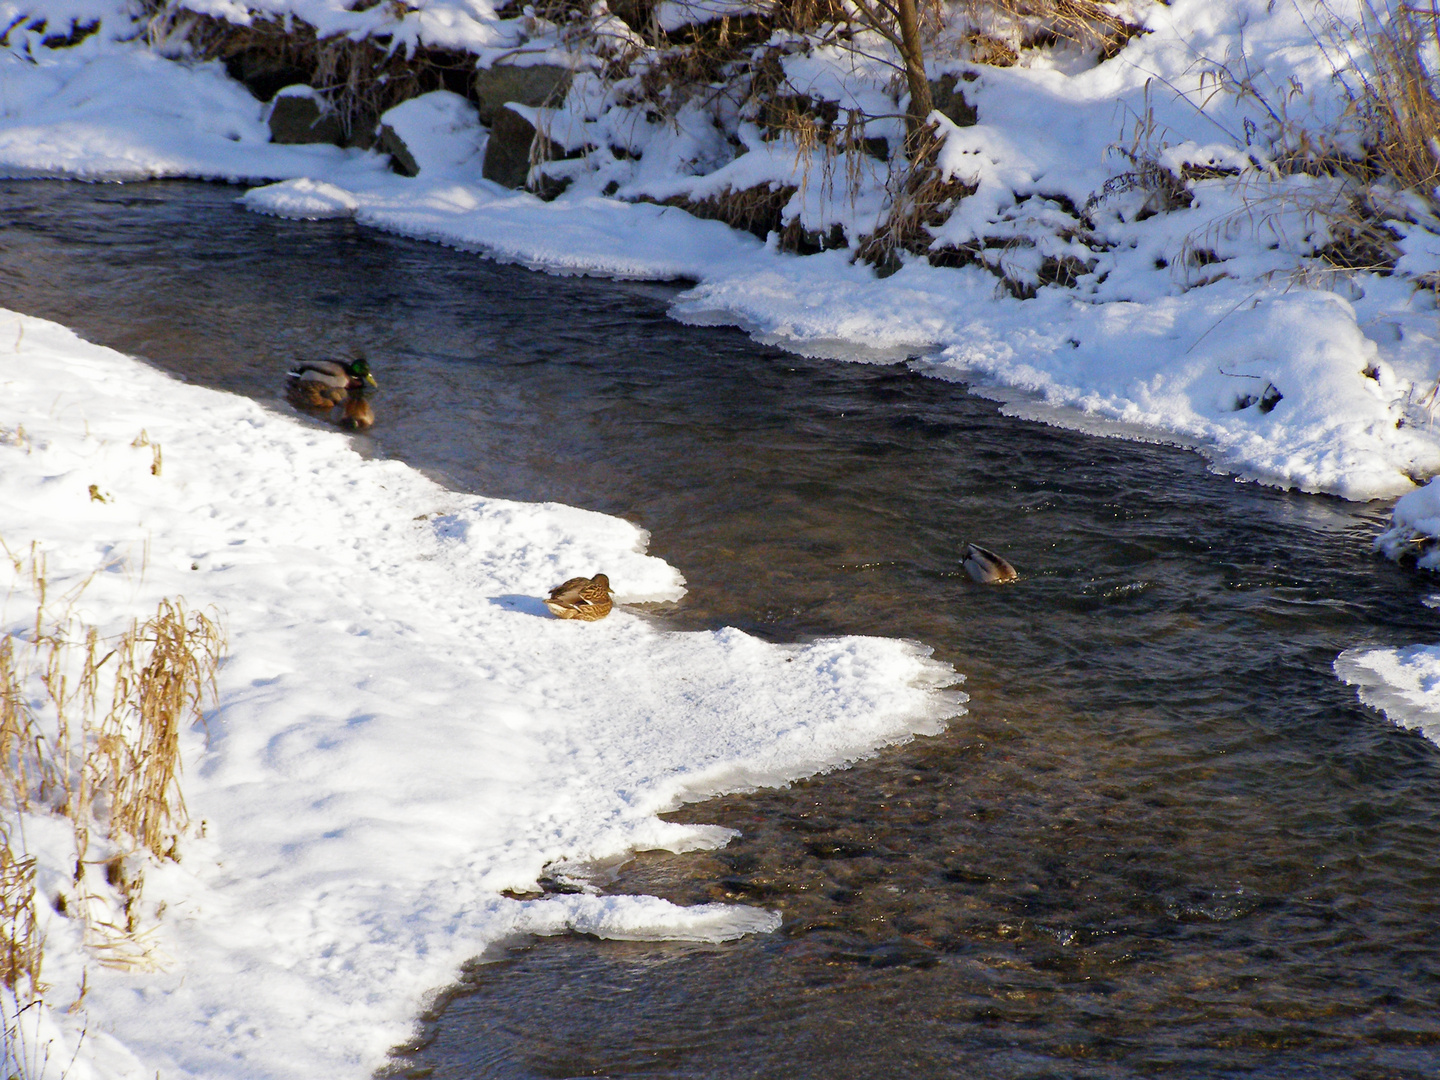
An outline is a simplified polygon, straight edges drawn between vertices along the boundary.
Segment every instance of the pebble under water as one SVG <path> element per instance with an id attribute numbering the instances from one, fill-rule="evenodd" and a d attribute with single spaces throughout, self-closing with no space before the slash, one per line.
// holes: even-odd
<path id="1" fill-rule="evenodd" d="M 548 276 L 339 222 L 284 223 L 237 210 L 234 189 L 186 182 L 107 186 L 0 182 L 0 304 L 57 321 L 196 382 L 250 395 L 280 411 L 283 368 L 294 358 L 366 351 L 381 380 L 377 427 L 360 444 L 485 496 L 566 502 L 623 516 L 653 531 L 651 550 L 687 575 L 690 595 L 649 615 L 679 629 L 731 624 L 776 641 L 857 632 L 919 639 L 966 675 L 970 710 L 948 729 L 807 782 L 689 805 L 671 816 L 738 829 L 727 849 L 697 854 L 644 853 L 585 873 L 602 890 L 651 892 L 684 903 L 726 899 L 781 911 L 780 932 L 717 946 L 616 943 L 573 936 L 509 942 L 474 962 L 423 1023 L 395 1072 L 438 1078 L 676 1077 L 1098 1077 L 1431 1078 L 1440 1074 L 1440 749 L 1361 705 L 1330 668 L 1342 649 L 1434 640 L 1437 615 L 1419 602 L 1440 582 L 1377 558 L 1369 547 L 1389 508 L 1279 491 L 1213 474 L 1193 452 L 1091 437 L 1001 415 L 994 404 L 905 367 L 808 360 L 757 344 L 736 330 L 683 327 L 665 316 L 673 287 Z M 966 541 L 1000 550 L 1023 575 L 1014 586 L 978 587 L 958 567 Z"/>

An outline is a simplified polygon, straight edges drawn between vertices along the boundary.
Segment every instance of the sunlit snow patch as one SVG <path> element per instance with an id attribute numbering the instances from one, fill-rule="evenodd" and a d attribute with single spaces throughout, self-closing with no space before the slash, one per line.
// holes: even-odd
<path id="1" fill-rule="evenodd" d="M 1364 703 L 1382 711 L 1396 724 L 1419 731 L 1433 742 L 1440 743 L 1440 646 L 1416 645 L 1400 649 L 1348 650 L 1335 660 L 1335 671 L 1342 680 L 1356 686 L 1360 698 Z"/>
<path id="2" fill-rule="evenodd" d="M 275 216 L 299 220 L 314 220 L 349 217 L 353 216 L 359 201 L 349 192 L 333 184 L 306 178 L 300 178 L 250 190 L 237 201 L 249 209 Z"/>
<path id="3" fill-rule="evenodd" d="M 1423 487 L 1401 497 L 1394 506 L 1391 526 L 1377 537 L 1374 543 L 1376 550 L 1397 561 L 1413 558 L 1420 569 L 1440 570 L 1440 480 L 1433 479 Z"/>
<path id="4" fill-rule="evenodd" d="M 161 970 L 121 972 L 89 961 L 83 928 L 54 899 L 74 882 L 73 832 L 39 809 L 11 837 L 36 859 L 52 1012 L 43 1025 L 55 1062 L 81 1053 L 74 1075 L 275 1078 L 368 1077 L 406 1037 L 427 996 L 488 944 L 519 932 L 718 941 L 776 927 L 775 913 L 734 905 L 677 906 L 647 896 L 540 896 L 538 881 L 550 865 L 608 860 L 638 849 L 691 850 L 721 846 L 732 834 L 715 826 L 664 821 L 659 815 L 702 795 L 794 780 L 941 726 L 963 709 L 954 671 L 916 643 L 856 636 L 776 646 L 734 629 L 671 633 L 624 606 L 595 625 L 550 619 L 538 598 L 565 577 L 607 570 L 621 605 L 684 595 L 679 572 L 646 552 L 646 532 L 618 518 L 572 507 L 489 499 L 447 491 L 399 462 L 362 457 L 342 434 L 268 411 L 250 400 L 181 383 L 51 323 L 0 311 L 0 536 L 13 552 L 39 542 L 52 595 L 76 597 L 74 611 L 105 635 L 175 595 L 223 620 L 231 651 L 219 674 L 220 710 L 181 738 L 191 828 L 178 837 L 182 862 L 150 861 L 136 918 Z M 9 559 L 0 561 L 0 622 L 14 634 L 35 623 L 34 583 Z M 102 1067 L 100 1053 L 121 1060 L 111 1035 L 145 1064 Z"/>

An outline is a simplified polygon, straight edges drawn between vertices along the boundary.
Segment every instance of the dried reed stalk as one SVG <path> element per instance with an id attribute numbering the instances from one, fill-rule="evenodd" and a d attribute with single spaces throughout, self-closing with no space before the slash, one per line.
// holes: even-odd
<path id="1" fill-rule="evenodd" d="M 280 19 L 257 12 L 245 25 L 208 15 L 199 15 L 169 0 L 143 0 L 150 19 L 148 35 L 153 46 L 173 47 L 177 43 L 199 59 L 220 59 L 235 77 L 242 78 L 246 65 L 256 65 L 267 70 L 293 72 L 295 81 L 306 82 L 320 92 L 335 109 L 348 140 L 357 145 L 370 146 L 377 118 L 396 104 L 438 88 L 468 94 L 476 57 L 467 53 L 422 46 L 407 49 L 393 48 L 390 38 L 381 36 L 353 39 L 343 35 L 320 37 L 313 26 L 299 19 Z M 391 14 L 402 18 L 408 9 L 402 5 Z"/>
<path id="2" fill-rule="evenodd" d="M 40 970 L 43 951 L 34 908 L 36 859 L 17 856 L 12 849 L 8 830 L 0 826 L 0 982 L 21 997 L 23 992 L 33 995 L 41 991 Z"/>
<path id="3" fill-rule="evenodd" d="M 45 760 L 34 745 L 40 736 L 24 693 L 22 673 L 17 671 L 12 638 L 6 636 L 0 643 L 0 765 L 10 802 L 17 814 L 29 809 L 32 787 L 37 764 Z"/>
<path id="4" fill-rule="evenodd" d="M 1431 68 L 1440 52 L 1440 5 L 1431 0 L 1428 9 L 1401 2 L 1388 7 L 1388 19 L 1367 2 L 1365 22 L 1358 32 L 1374 65 L 1371 75 L 1360 74 L 1362 120 L 1366 130 L 1367 150 L 1379 171 L 1396 179 L 1402 186 L 1435 198 L 1433 190 L 1440 176 L 1440 72 Z"/>
<path id="5" fill-rule="evenodd" d="M 162 600 L 154 617 L 128 631 L 114 651 L 118 659 L 112 706 L 95 733 L 99 759 L 91 759 L 98 786 L 108 793 L 110 833 L 118 840 L 121 833 L 159 857 L 174 857 L 174 830 L 188 823 L 178 779 L 180 768 L 179 735 L 185 724 L 203 722 L 205 700 L 215 700 L 215 677 L 225 641 L 218 625 L 202 613 L 187 614 L 181 601 Z"/>
<path id="6" fill-rule="evenodd" d="M 42 945 L 35 927 L 35 861 L 12 847 L 13 826 L 5 824 L 28 812 L 51 812 L 70 820 L 75 852 L 74 894 L 56 899 L 72 917 L 83 920 L 87 945 L 102 964 L 132 968 L 158 965 L 162 959 L 137 925 L 144 866 L 128 868 L 125 852 L 143 848 L 156 858 L 176 858 L 176 836 L 187 820 L 179 784 L 181 727 L 202 721 L 205 702 L 216 700 L 215 676 L 225 643 L 219 625 L 203 614 L 187 613 L 181 601 L 161 600 L 154 617 L 107 641 L 92 626 L 77 635 L 72 605 L 88 581 L 62 597 L 63 613 L 54 615 L 47 603 L 48 583 L 43 559 L 32 547 L 28 560 L 9 555 L 18 574 L 28 572 L 38 608 L 30 641 L 9 634 L 0 639 L 0 795 L 7 804 L 0 822 L 0 976 L 10 988 L 28 979 L 26 993 L 38 997 Z M 98 827 L 121 853 L 107 858 L 105 878 L 123 905 L 123 921 L 107 921 L 87 869 L 92 831 Z M 108 706 L 99 705 L 111 659 L 116 661 Z"/>
<path id="7" fill-rule="evenodd" d="M 959 201 L 976 191 L 976 186 L 944 172 L 939 163 L 939 155 L 944 144 L 935 124 L 927 124 L 911 139 L 907 139 L 907 165 L 892 174 L 890 208 L 882 225 L 858 244 L 856 257 L 884 272 L 891 272 L 899 266 L 899 251 L 926 254 L 934 240 L 932 229 L 943 224 Z"/>
<path id="8" fill-rule="evenodd" d="M 1027 29 L 1020 47 L 1036 47 L 1060 41 L 1069 41 L 1083 48 L 1098 48 L 1102 58 L 1107 59 L 1117 53 L 1131 37 L 1144 32 L 1142 27 L 1129 22 L 1113 10 L 1114 5 L 1094 0 L 966 0 L 965 6 L 973 22 L 989 21 L 999 16 Z"/>

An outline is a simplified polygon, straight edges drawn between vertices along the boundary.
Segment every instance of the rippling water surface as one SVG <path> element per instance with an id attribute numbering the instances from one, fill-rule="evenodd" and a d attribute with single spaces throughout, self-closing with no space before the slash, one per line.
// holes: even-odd
<path id="1" fill-rule="evenodd" d="M 723 946 L 641 945 L 569 937 L 512 943 L 472 966 L 401 1068 L 418 1077 L 1218 1077 L 1429 1078 L 1440 1075 L 1440 749 L 1363 708 L 1330 671 L 1342 648 L 1434 640 L 1436 614 L 1417 603 L 1433 583 L 1372 556 L 1368 546 L 1386 509 L 1232 482 L 1186 451 L 1093 438 L 1000 416 L 993 404 L 904 368 L 806 360 L 757 345 L 736 331 L 682 327 L 664 316 L 671 287 L 548 277 L 338 222 L 284 223 L 236 210 L 234 189 L 196 184 L 104 186 L 0 182 L 0 303 L 49 318 L 192 379 L 284 407 L 276 393 L 291 358 L 365 350 L 383 381 L 369 447 L 484 495 L 567 502 L 625 516 L 653 531 L 652 550 L 686 573 L 690 596 L 655 613 L 677 627 L 736 625 L 778 641 L 847 632 L 921 639 L 968 676 L 971 710 L 946 732 L 805 783 L 687 806 L 675 818 L 728 824 L 742 835 L 723 851 L 682 856 L 648 853 L 595 874 L 604 889 L 766 905 L 786 917 L 780 932 Z M 975 587 L 958 571 L 958 554 L 969 539 L 1002 550 L 1024 575 L 1012 588 Z"/>

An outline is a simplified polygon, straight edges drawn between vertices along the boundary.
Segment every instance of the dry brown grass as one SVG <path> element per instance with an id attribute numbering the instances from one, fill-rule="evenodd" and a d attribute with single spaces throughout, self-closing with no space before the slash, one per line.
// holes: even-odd
<path id="1" fill-rule="evenodd" d="M 998 15 L 1014 24 L 1020 31 L 1019 48 L 1041 47 L 1063 41 L 1070 42 L 1082 48 L 1097 48 L 1103 60 L 1113 56 L 1133 37 L 1144 31 L 1137 25 L 1129 22 L 1113 10 L 1113 5 L 1095 0 L 967 0 L 966 9 L 973 21 L 991 21 Z"/>
<path id="2" fill-rule="evenodd" d="M 1397 233 L 1386 223 L 1394 219 L 1417 222 L 1411 196 L 1428 204 L 1431 212 L 1440 214 L 1440 73 L 1433 66 L 1440 51 L 1440 7 L 1432 0 L 1427 9 L 1396 1 L 1380 5 L 1366 2 L 1360 22 L 1348 20 L 1323 7 L 1326 22 L 1312 26 L 1315 41 L 1329 59 L 1349 104 L 1338 121 L 1319 125 L 1306 113 L 1303 87 L 1293 80 L 1278 86 L 1241 51 L 1221 62 L 1210 61 L 1207 74 L 1217 88 L 1259 107 L 1263 120 L 1234 135 L 1236 142 L 1263 147 L 1268 152 L 1264 167 L 1242 177 L 1244 208 L 1211 228 L 1230 231 L 1247 226 L 1303 250 L 1304 246 L 1287 229 L 1326 238 L 1311 254 L 1340 271 L 1393 272 L 1400 253 Z M 1326 181 L 1297 189 L 1272 182 L 1298 173 Z M 1421 277 L 1416 288 L 1432 287 Z"/>
<path id="3" fill-rule="evenodd" d="M 355 145 L 370 146 L 378 117 L 394 105 L 434 89 L 448 89 L 469 96 L 475 57 L 463 52 L 424 47 L 390 50 L 386 39 L 351 39 L 342 35 L 320 38 L 313 27 L 298 19 L 282 20 L 257 15 L 247 26 L 206 15 L 199 15 L 161 0 L 146 0 L 151 44 L 162 49 L 182 48 L 198 58 L 222 60 L 232 76 L 257 89 L 257 95 L 266 99 L 282 85 L 300 82 L 315 87 L 336 111 L 348 140 Z"/>
<path id="4" fill-rule="evenodd" d="M 1400 186 L 1435 197 L 1433 190 L 1440 180 L 1440 71 L 1431 68 L 1435 60 L 1426 58 L 1440 53 L 1440 5 L 1431 0 L 1429 10 L 1399 2 L 1383 11 L 1367 3 L 1366 21 L 1356 29 L 1371 59 L 1373 71 L 1356 73 L 1359 89 L 1355 101 L 1365 130 L 1366 146 L 1373 169 L 1396 180 Z"/>
<path id="5" fill-rule="evenodd" d="M 918 180 L 928 167 L 906 152 L 892 152 L 864 134 L 870 117 L 849 113 L 839 118 L 835 103 L 814 98 L 786 80 L 780 60 L 785 53 L 835 44 L 868 55 L 863 32 L 869 30 L 901 49 L 900 8 L 893 0 L 778 0 L 762 13 L 718 20 L 665 33 L 652 19 L 654 3 L 618 0 L 609 6 L 637 35 L 615 34 L 593 7 L 578 0 L 546 0 L 527 7 L 525 18 L 558 28 L 569 49 L 599 61 L 598 74 L 610 84 L 627 83 L 621 104 L 641 107 L 651 119 L 673 118 L 689 102 L 716 105 L 717 123 L 722 112 L 756 118 L 771 137 L 787 139 L 796 148 L 798 190 L 809 188 L 817 161 L 826 198 L 848 197 L 886 172 L 888 189 L 900 200 L 868 251 L 916 246 L 918 222 L 934 219 L 963 194 L 955 183 Z M 440 86 L 473 98 L 473 56 L 434 50 L 390 51 L 385 39 L 320 38 L 306 23 L 257 17 L 244 26 L 187 11 L 168 0 L 142 0 L 151 18 L 151 41 L 221 61 L 253 87 L 267 79 L 308 82 L 335 107 L 350 141 L 366 146 L 380 113 L 406 99 Z M 959 38 L 970 60 L 1012 64 L 1021 50 L 1067 41 L 1111 55 L 1139 30 L 1100 0 L 967 0 L 961 11 L 973 28 Z M 754 231 L 759 217 L 742 203 L 760 196 L 746 192 L 717 197 L 712 215 Z M 919 35 L 928 50 L 943 32 L 946 10 L 937 0 L 918 0 Z M 794 223 L 781 236 L 794 250 L 819 250 L 827 245 Z M 895 68 L 894 90 L 903 92 L 907 65 L 898 56 L 875 55 Z M 981 27 L 1001 27 L 1013 43 L 989 36 Z M 919 124 L 911 117 L 909 141 L 918 144 Z M 910 91 L 924 95 L 928 85 L 911 81 Z"/>
<path id="6" fill-rule="evenodd" d="M 42 947 L 34 906 L 36 862 L 34 858 L 17 856 L 12 848 L 9 830 L 0 826 L 0 982 L 23 1000 L 41 991 L 40 974 Z"/>
<path id="7" fill-rule="evenodd" d="M 28 558 L 12 558 L 16 571 L 28 575 L 37 615 L 24 636 L 0 637 L 0 794 L 6 805 L 0 832 L 0 955 L 8 985 L 23 976 L 38 995 L 41 946 L 35 935 L 34 861 L 14 846 L 21 814 L 48 813 L 68 819 L 74 836 L 75 866 L 72 896 L 53 899 L 71 917 L 85 920 L 86 940 L 102 963 L 130 966 L 151 962 L 153 949 L 136 924 L 145 857 L 178 859 L 177 841 L 187 821 L 180 783 L 180 731 L 203 720 L 205 705 L 215 701 L 215 675 L 226 645 L 222 630 L 210 616 L 186 610 L 181 600 L 161 600 L 153 617 L 135 622 L 119 636 L 107 639 L 74 618 L 74 604 L 85 583 L 52 601 L 43 559 L 32 550 Z M 124 914 L 118 922 L 99 915 L 111 905 L 93 902 L 107 886 Z M 102 837 L 103 883 L 90 873 L 92 836 Z"/>
<path id="8" fill-rule="evenodd" d="M 946 175 L 938 163 L 943 141 L 932 123 L 924 127 L 906 143 L 905 166 L 892 172 L 890 182 L 890 207 L 884 223 L 873 233 L 861 239 L 855 257 L 874 266 L 883 274 L 898 268 L 900 251 L 926 254 L 934 240 L 932 229 L 942 224 L 958 202 L 974 192 L 976 186 L 956 177 Z"/>
<path id="9" fill-rule="evenodd" d="M 748 189 L 728 189 L 716 195 L 694 200 L 680 195 L 667 200 L 665 204 L 679 207 L 703 220 L 719 220 L 733 228 L 747 231 L 763 240 L 772 231 L 778 231 L 783 227 L 782 212 L 797 190 L 794 185 L 762 184 Z"/>
<path id="10" fill-rule="evenodd" d="M 1249 145 L 1257 136 L 1269 147 L 1273 168 L 1280 173 L 1341 177 L 1366 187 L 1384 179 L 1433 200 L 1433 187 L 1440 182 L 1440 71 L 1433 66 L 1440 51 L 1440 4 L 1432 0 L 1426 9 L 1396 0 L 1379 6 L 1366 2 L 1361 22 L 1348 21 L 1326 8 L 1327 22 L 1312 28 L 1316 45 L 1326 54 L 1349 105 L 1339 124 L 1324 128 L 1293 108 L 1304 101 L 1304 88 L 1294 80 L 1276 85 L 1241 51 L 1223 61 L 1209 60 L 1203 81 L 1212 79 L 1216 87 L 1258 106 L 1265 117 L 1265 131 L 1252 125 L 1232 137 Z"/>
<path id="11" fill-rule="evenodd" d="M 152 451 L 151 475 L 160 476 L 163 470 L 163 456 L 160 444 L 151 441 L 146 430 L 142 429 L 138 436 L 131 443 L 132 447 L 139 448 L 149 446 Z"/>
<path id="12" fill-rule="evenodd" d="M 158 857 L 175 857 L 175 834 L 187 821 L 178 779 L 180 767 L 179 738 L 184 726 L 203 722 L 205 701 L 215 699 L 215 676 L 225 644 L 219 625 L 200 612 L 187 613 L 181 601 L 161 600 L 155 616 L 125 633 L 112 652 L 117 662 L 112 705 L 95 729 L 96 753 L 87 755 L 87 764 L 96 775 L 96 786 L 108 795 L 111 838 L 128 837 Z"/>

